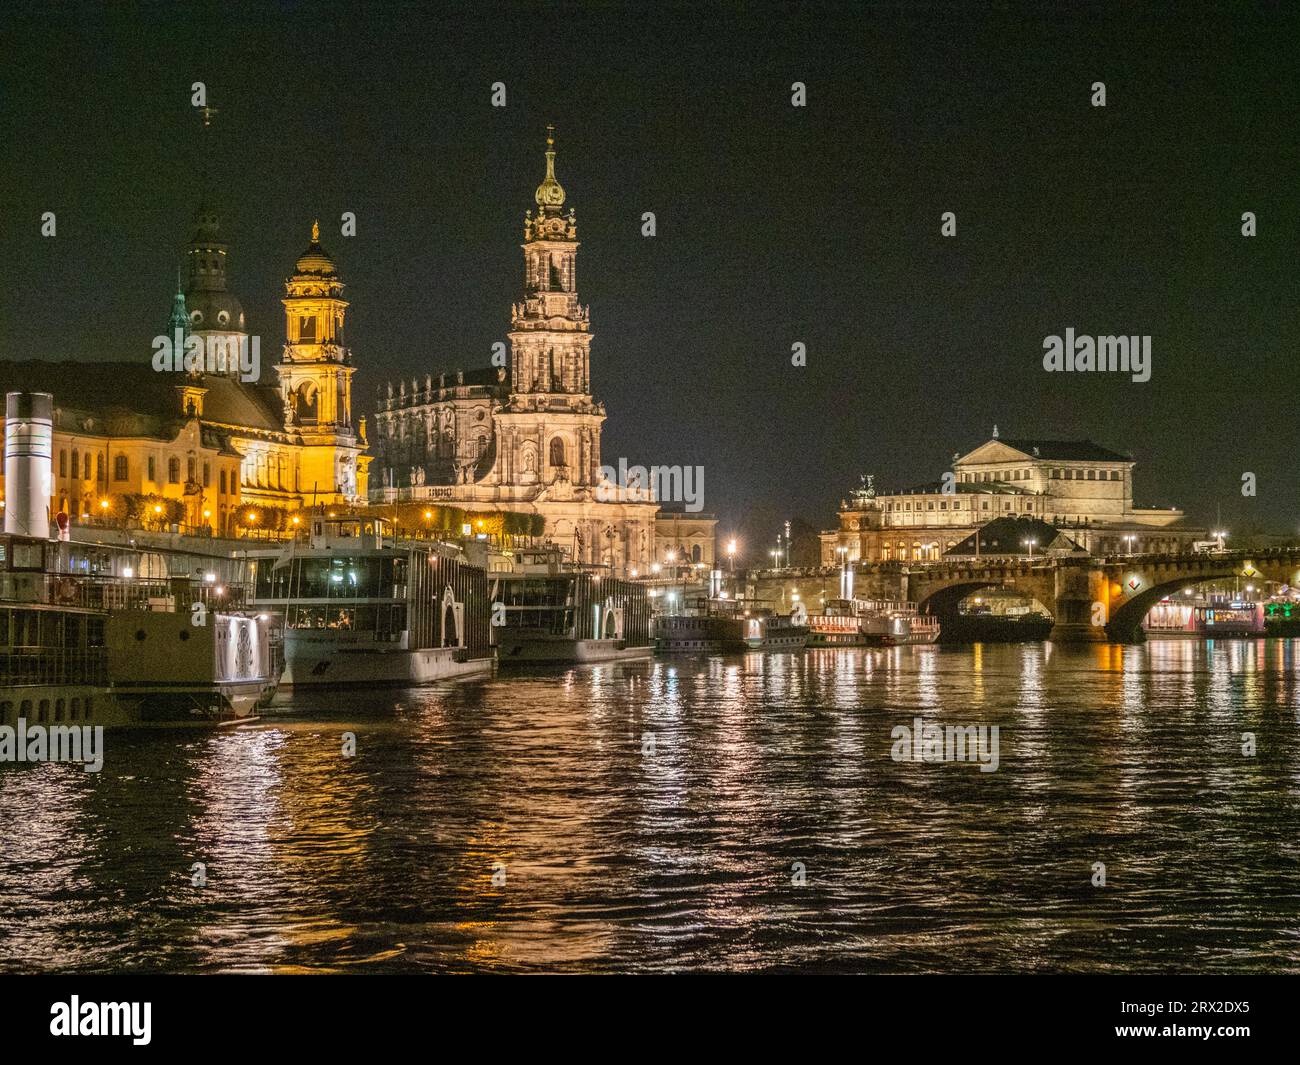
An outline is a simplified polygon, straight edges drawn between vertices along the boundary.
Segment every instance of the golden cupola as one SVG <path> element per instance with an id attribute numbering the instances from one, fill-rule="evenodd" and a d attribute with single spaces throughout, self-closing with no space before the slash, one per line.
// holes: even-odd
<path id="1" fill-rule="evenodd" d="M 535 192 L 535 200 L 539 208 L 544 210 L 548 208 L 559 209 L 564 205 L 565 193 L 555 176 L 554 126 L 548 126 L 546 161 L 546 176 Z"/>

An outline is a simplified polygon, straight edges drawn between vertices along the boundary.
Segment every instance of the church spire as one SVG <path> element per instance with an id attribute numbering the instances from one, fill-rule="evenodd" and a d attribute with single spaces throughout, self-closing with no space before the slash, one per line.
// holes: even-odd
<path id="1" fill-rule="evenodd" d="M 182 341 L 188 338 L 190 330 L 190 320 L 187 308 L 183 287 L 181 267 L 178 265 L 177 271 L 176 290 L 173 301 L 173 306 L 169 322 L 169 336 L 175 338 L 178 333 Z"/>
<path id="2" fill-rule="evenodd" d="M 551 208 L 557 210 L 563 206 L 565 199 L 565 193 L 555 176 L 554 125 L 548 125 L 546 160 L 546 175 L 542 183 L 537 189 L 535 195 L 536 204 L 543 210 Z"/>

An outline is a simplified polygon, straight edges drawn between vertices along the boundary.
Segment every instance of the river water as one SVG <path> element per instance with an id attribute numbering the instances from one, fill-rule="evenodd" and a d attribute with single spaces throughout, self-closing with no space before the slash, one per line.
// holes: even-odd
<path id="1" fill-rule="evenodd" d="M 499 676 L 446 688 L 314 695 L 252 725 L 215 732 L 169 730 L 110 733 L 102 773 L 65 765 L 0 765 L 0 971 L 402 972 L 637 971 L 1300 971 L 1300 643 L 1272 641 L 1155 641 L 1142 646 L 977 645 L 675 659 Z M 966 762 L 895 761 L 893 730 L 918 718 L 942 725 L 999 726 L 998 770 Z M 356 736 L 356 756 L 343 755 L 346 732 Z"/>

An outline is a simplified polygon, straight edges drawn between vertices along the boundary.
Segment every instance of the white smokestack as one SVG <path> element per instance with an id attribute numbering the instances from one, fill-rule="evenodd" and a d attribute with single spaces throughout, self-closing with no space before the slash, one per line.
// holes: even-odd
<path id="1" fill-rule="evenodd" d="M 48 539 L 50 534 L 49 503 L 52 491 L 52 394 L 11 392 L 6 397 L 5 451 L 5 507 L 4 530 L 6 534 Z"/>

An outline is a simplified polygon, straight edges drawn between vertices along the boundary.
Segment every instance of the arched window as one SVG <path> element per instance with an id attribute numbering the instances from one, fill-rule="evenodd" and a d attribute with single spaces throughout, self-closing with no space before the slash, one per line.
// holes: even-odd
<path id="1" fill-rule="evenodd" d="M 297 393 L 297 414 L 300 422 L 316 422 L 318 417 L 318 395 L 317 390 L 313 383 L 309 381 L 299 386 Z"/>
<path id="2" fill-rule="evenodd" d="M 187 481 L 191 483 L 197 483 L 197 467 L 195 458 L 189 457 L 187 460 Z"/>
<path id="3" fill-rule="evenodd" d="M 64 479 L 67 475 L 68 465 L 68 455 L 66 450 L 60 450 L 59 455 L 59 476 Z"/>
<path id="4" fill-rule="evenodd" d="M 83 460 L 83 480 L 90 481 L 92 474 L 91 457 L 91 453 L 85 453 Z"/>
<path id="5" fill-rule="evenodd" d="M 80 474 L 80 455 L 79 450 L 74 448 L 72 452 L 71 466 L 72 470 L 72 476 L 75 480 Z"/>
<path id="6" fill-rule="evenodd" d="M 693 564 L 701 562 L 701 549 L 700 545 L 696 544 L 691 547 L 691 556 Z"/>
<path id="7" fill-rule="evenodd" d="M 175 457 L 168 458 L 168 482 L 172 484 L 178 484 L 180 479 L 180 468 L 179 459 Z"/>
<path id="8" fill-rule="evenodd" d="M 564 441 L 560 436 L 552 439 L 549 450 L 550 458 L 550 465 L 554 467 L 563 467 L 567 465 L 566 460 Z"/>
<path id="9" fill-rule="evenodd" d="M 124 455 L 119 455 L 115 457 L 114 466 L 114 481 L 127 481 L 129 473 L 128 464 L 128 458 Z"/>

